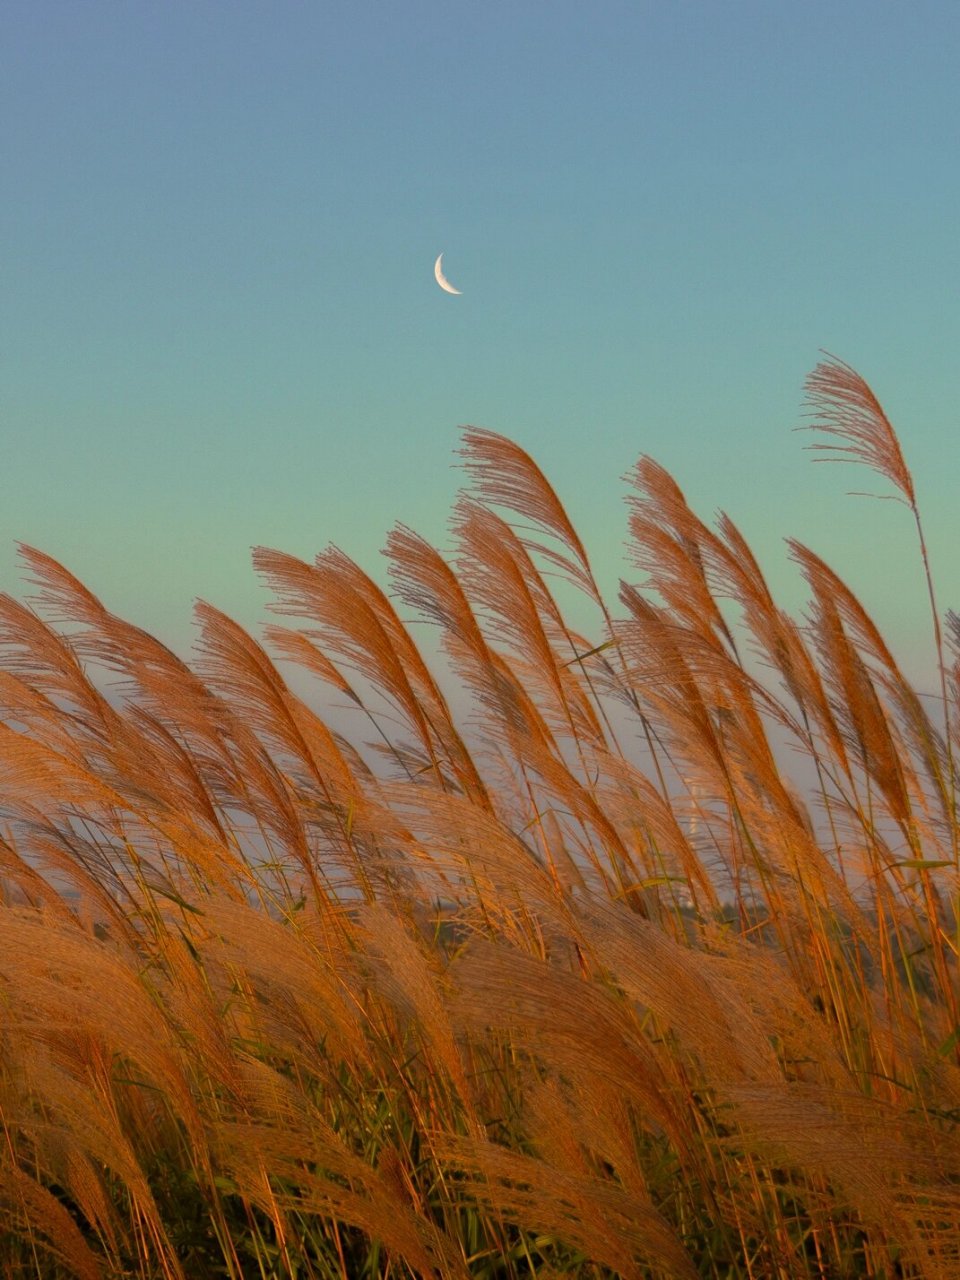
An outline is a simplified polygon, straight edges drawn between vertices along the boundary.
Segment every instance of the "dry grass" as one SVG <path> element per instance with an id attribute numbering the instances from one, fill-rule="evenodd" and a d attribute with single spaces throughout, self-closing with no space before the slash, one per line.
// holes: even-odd
<path id="1" fill-rule="evenodd" d="M 254 556 L 290 626 L 270 627 L 267 650 L 214 608 L 199 606 L 200 656 L 192 667 L 104 607 L 57 563 L 26 547 L 32 606 L 0 599 L 0 1274 L 11 1276 L 274 1277 L 529 1276 L 954 1278 L 960 1271 L 960 1025 L 957 1013 L 958 879 L 955 769 L 960 621 L 933 635 L 948 714 L 917 696 L 852 591 L 807 547 L 791 545 L 812 592 L 809 615 L 798 622 L 778 608 L 748 547 L 727 517 L 706 528 L 665 471 L 644 457 L 630 475 L 631 553 L 645 580 L 623 589 L 616 616 L 600 596 L 587 555 L 549 482 L 516 444 L 471 428 L 462 446 L 470 487 L 454 513 L 457 553 L 450 562 L 408 529 L 390 534 L 391 595 L 336 548 L 309 565 L 267 549 Z M 885 476 L 919 521 L 914 488 L 893 429 L 858 374 L 829 358 L 810 377 L 811 406 L 833 447 Z M 448 700 L 400 613 L 434 623 L 459 693 Z M 574 633 L 549 585 L 558 574 L 583 595 L 590 636 Z M 331 694 L 354 709 L 357 740 L 333 731 L 315 709 Z M 307 704 L 274 665 L 292 662 L 326 689 Z M 806 800 L 777 764 L 790 747 L 816 785 Z"/>

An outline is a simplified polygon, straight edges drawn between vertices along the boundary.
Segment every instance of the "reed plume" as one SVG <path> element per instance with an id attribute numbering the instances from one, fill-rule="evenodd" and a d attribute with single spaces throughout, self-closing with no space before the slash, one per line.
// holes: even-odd
<path id="1" fill-rule="evenodd" d="M 799 618 L 779 607 L 755 554 L 727 514 L 708 527 L 664 468 L 644 456 L 629 475 L 630 560 L 640 574 L 610 606 L 560 498 L 529 454 L 505 437 L 471 426 L 462 439 L 467 488 L 452 512 L 449 556 L 401 525 L 388 534 L 389 592 L 334 546 L 309 563 L 264 547 L 253 553 L 278 615 L 260 640 L 210 604 L 197 605 L 198 657 L 189 663 L 115 613 L 48 555 L 22 547 L 31 599 L 0 598 L 0 1274 L 13 1277 L 452 1277 L 898 1277 L 951 1280 L 960 1265 L 960 1062 L 956 771 L 960 621 L 949 614 L 943 644 L 912 478 L 893 427 L 861 376 L 830 357 L 809 377 L 809 401 L 830 457 L 864 463 L 887 479 L 915 515 L 934 615 L 945 715 L 930 713 L 855 593 L 810 547 L 788 544 L 812 597 Z M 568 609 L 557 574 L 577 589 Z"/>

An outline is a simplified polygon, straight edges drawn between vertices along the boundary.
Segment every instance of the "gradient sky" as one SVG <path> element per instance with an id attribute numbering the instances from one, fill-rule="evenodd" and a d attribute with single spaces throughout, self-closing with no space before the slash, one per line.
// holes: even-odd
<path id="1" fill-rule="evenodd" d="M 61 559 L 112 607 L 182 649 L 189 643 L 191 599 L 201 595 L 250 625 L 265 599 L 249 566 L 249 547 L 263 542 L 308 557 L 333 540 L 381 577 L 380 545 L 396 519 L 440 542 L 460 476 L 451 468 L 461 423 L 485 425 L 520 440 L 556 483 L 610 591 L 627 568 L 622 474 L 644 452 L 668 466 L 702 516 L 724 507 L 752 542 L 784 603 L 796 608 L 806 596 L 782 548 L 785 534 L 804 538 L 852 582 L 909 664 L 925 665 L 929 629 L 909 512 L 844 495 L 871 482 L 850 468 L 812 466 L 800 434 L 803 380 L 825 347 L 854 365 L 871 383 L 898 429 L 917 484 L 943 607 L 960 607 L 960 449 L 960 7 L 955 3 L 690 0 L 620 3 L 432 3 L 5 0 L 0 18 L 2 144 L 0 390 L 5 448 L 0 476 L 0 588 L 22 593 L 14 543 L 27 540 Z M 431 273 L 438 252 L 462 298 L 442 294 Z"/>

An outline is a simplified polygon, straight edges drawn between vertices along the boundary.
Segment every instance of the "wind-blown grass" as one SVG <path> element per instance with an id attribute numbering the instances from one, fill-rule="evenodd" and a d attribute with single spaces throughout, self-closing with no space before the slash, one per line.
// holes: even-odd
<path id="1" fill-rule="evenodd" d="M 752 552 L 727 516 L 707 528 L 662 467 L 643 457 L 628 477 L 631 556 L 643 579 L 609 606 L 559 499 L 529 456 L 501 435 L 469 428 L 462 444 L 469 487 L 453 513 L 456 554 L 449 560 L 407 528 L 389 534 L 390 594 L 334 547 L 309 564 L 264 548 L 253 556 L 286 623 L 268 628 L 265 647 L 210 605 L 198 606 L 199 657 L 189 666 L 149 635 L 112 614 L 58 563 L 25 546 L 32 605 L 0 597 L 0 1267 L 11 1276 L 274 1277 L 955 1277 L 960 1269 L 957 747 L 960 621 L 940 628 L 912 480 L 891 424 L 854 370 L 827 358 L 809 379 L 819 438 L 889 479 L 917 518 L 943 701 L 928 711 L 850 588 L 807 546 L 789 544 L 812 595 L 799 621 L 777 607 Z M 449 667 L 442 679 L 424 658 L 405 617 L 433 623 Z M 585 636 L 571 626 L 550 586 L 557 574 L 584 596 Z M 331 695 L 354 710 L 355 737 L 334 730 L 317 710 Z M 792 753 L 815 786 L 805 797 L 777 762 Z"/>

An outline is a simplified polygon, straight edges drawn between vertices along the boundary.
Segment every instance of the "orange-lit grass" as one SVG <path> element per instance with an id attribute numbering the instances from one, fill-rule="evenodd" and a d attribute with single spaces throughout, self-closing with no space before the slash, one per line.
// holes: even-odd
<path id="1" fill-rule="evenodd" d="M 644 581 L 622 589 L 619 614 L 602 599 L 587 555 L 549 483 L 520 447 L 488 431 L 468 430 L 463 451 L 472 488 L 455 511 L 456 553 L 449 561 L 406 528 L 389 535 L 392 597 L 337 549 L 309 564 L 263 549 L 254 558 L 295 629 L 268 628 L 269 652 L 219 611 L 200 605 L 201 653 L 193 668 L 113 614 L 53 560 L 24 547 L 37 610 L 0 598 L 0 1123 L 0 1259 L 8 1276 L 405 1276 L 955 1276 L 960 1268 L 960 1083 L 957 1004 L 956 664 L 935 618 L 935 653 L 950 714 L 928 714 L 852 591 L 808 547 L 790 544 L 813 594 L 804 622 L 779 610 L 748 547 L 727 516 L 708 529 L 664 470 L 644 457 L 630 475 L 631 553 Z M 828 439 L 890 480 L 916 517 L 923 569 L 932 584 L 914 488 L 893 430 L 866 384 L 849 367 L 828 359 L 810 377 L 811 402 Z M 292 662 L 356 711 L 357 738 L 339 732 L 279 674 L 278 661 Z M 434 623 L 449 665 L 443 681 L 429 668 L 401 613 Z M 815 788 L 806 801 L 777 763 L 791 747 Z M 558 573 L 584 596 L 575 627 L 549 583 Z"/>

